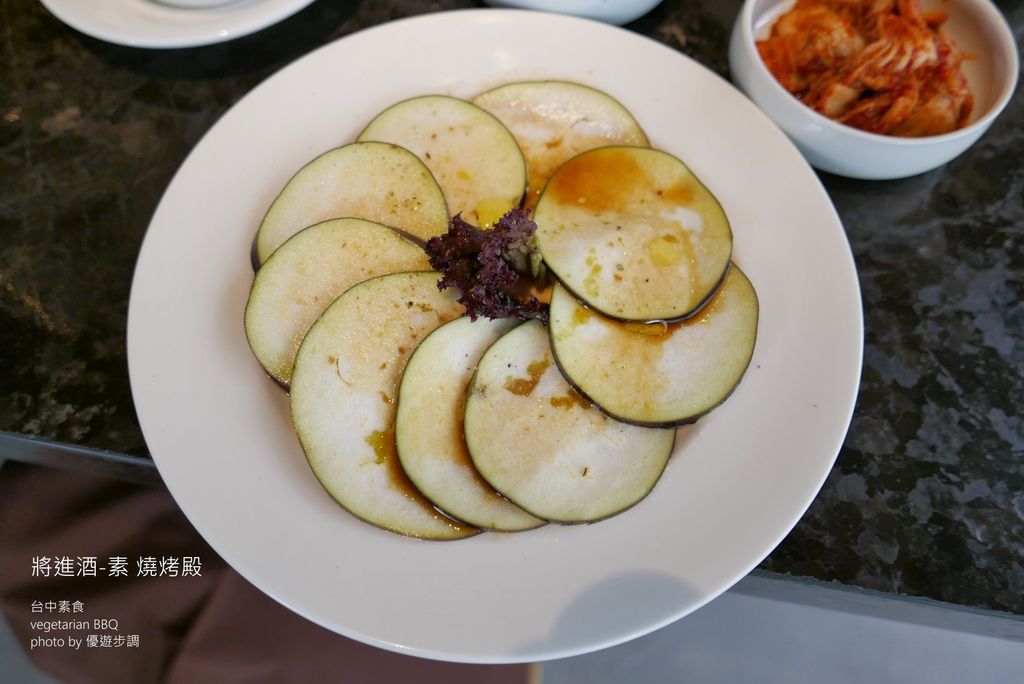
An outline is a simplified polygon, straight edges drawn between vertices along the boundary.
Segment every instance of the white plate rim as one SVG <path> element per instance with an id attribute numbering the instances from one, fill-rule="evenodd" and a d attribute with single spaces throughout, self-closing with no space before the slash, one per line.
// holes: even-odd
<path id="1" fill-rule="evenodd" d="M 39 0 L 51 13 L 65 24 L 89 36 L 112 43 L 130 47 L 163 49 L 197 47 L 230 41 L 266 28 L 283 20 L 311 4 L 315 0 L 236 0 L 227 4 L 204 9 L 194 9 L 161 4 L 152 0 Z"/>
<path id="2" fill-rule="evenodd" d="M 827 476 L 846 436 L 859 384 L 863 345 L 861 298 L 853 258 L 838 216 L 818 178 L 783 134 L 732 86 L 682 54 L 628 31 L 581 19 L 522 10 L 458 10 L 405 19 L 362 31 L 318 49 L 277 73 L 240 100 L 204 137 L 182 165 L 159 204 L 141 250 L 133 282 L 128 321 L 129 370 L 140 423 L 160 473 L 182 509 L 210 545 L 255 586 L 305 617 L 341 634 L 392 651 L 442 660 L 479 663 L 532 662 L 575 655 L 624 642 L 669 624 L 718 596 L 760 563 L 801 518 Z M 201 432 L 208 414 L 259 405 L 263 413 L 248 420 L 271 428 L 266 449 L 290 447 L 276 421 L 287 420 L 287 409 L 247 354 L 240 329 L 225 333 L 220 311 L 201 307 L 182 316 L 193 329 L 219 336 L 200 340 L 216 361 L 209 378 L 230 383 L 230 391 L 205 377 L 201 393 L 180 378 L 168 350 L 198 343 L 156 306 L 185 310 L 207 293 L 194 281 L 215 267 L 183 246 L 181 221 L 212 222 L 206 202 L 234 202 L 233 211 L 214 206 L 216 216 L 236 223 L 216 240 L 240 245 L 275 191 L 301 161 L 351 138 L 372 114 L 417 89 L 467 96 L 489 84 L 480 69 L 490 65 L 493 83 L 542 76 L 572 78 L 609 89 L 644 122 L 669 105 L 708 128 L 681 144 L 664 125 L 647 130 L 654 144 L 679 154 L 723 201 L 737 234 L 736 257 L 762 297 L 762 320 L 755 357 L 747 377 L 727 403 L 688 431 L 662 482 L 644 502 L 622 515 L 588 527 L 549 527 L 515 536 L 489 534 L 445 545 L 407 540 L 349 519 L 320 491 L 304 463 L 251 453 L 290 494 L 288 513 L 341 536 L 353 546 L 418 566 L 420 585 L 442 592 L 442 568 L 453 561 L 467 575 L 497 558 L 522 570 L 545 562 L 544 577 L 565 593 L 538 596 L 537 578 L 523 577 L 500 598 L 482 592 L 468 605 L 462 591 L 427 601 L 420 587 L 386 584 L 408 601 L 391 616 L 372 615 L 377 606 L 339 606 L 339 595 L 315 590 L 324 577 L 283 563 L 272 553 L 253 548 L 269 538 L 283 545 L 302 542 L 347 572 L 331 549 L 301 538 L 301 530 L 284 530 L 259 507 L 267 484 L 260 473 L 245 473 L 240 487 L 228 465 L 206 466 L 181 450 L 215 451 L 237 445 L 240 436 Z M 357 54 L 389 47 L 378 72 L 391 75 L 405 44 L 422 35 L 464 40 L 430 59 L 463 66 L 466 45 L 491 51 L 466 68 L 475 73 L 472 85 L 455 73 L 430 73 L 430 83 L 396 75 L 399 84 L 361 77 L 363 101 L 331 140 L 316 113 L 280 108 L 279 97 L 316 102 L 334 97 L 306 79 Z M 696 545 L 693 555 L 635 534 L 663 512 L 681 514 L 704 503 L 716 524 L 685 527 L 673 537 Z M 644 86 L 608 75 L 634 61 L 666 69 L 663 78 L 700 96 L 697 104 L 675 92 L 658 94 L 649 102 L 621 96 Z M 272 171 L 259 188 L 240 187 L 245 201 L 223 194 L 240 179 L 221 180 L 209 172 L 230 169 L 214 159 L 233 143 L 240 156 L 239 176 L 254 175 L 253 159 Z M 248 254 L 233 254 L 218 297 L 244 307 Z M 301 123 L 293 145 L 275 141 L 266 152 L 237 147 L 255 133 L 280 129 L 282 115 Z M 409 578 L 390 566 L 375 565 L 368 587 Z M 740 460 L 729 449 L 753 451 L 774 446 L 766 461 Z M 762 224 L 797 244 L 783 249 L 755 230 Z M 704 148 L 714 142 L 733 160 L 726 173 Z M 780 372 L 788 382 L 789 402 L 769 402 Z M 727 426 L 735 414 L 762 433 L 755 438 Z M 757 400 L 767 413 L 785 412 L 786 424 L 772 423 L 750 409 Z M 474 611 L 496 614 L 503 608 L 517 614 L 499 625 Z M 763 490 L 776 465 L 798 467 Z M 607 554 L 602 547 L 610 541 L 627 543 L 629 553 Z M 809 250 L 816 258 L 796 269 L 791 254 Z M 804 219 L 812 227 L 777 225 L 781 216 Z M 713 474 L 720 479 L 698 486 L 685 476 Z M 549 50 L 560 57 L 557 67 L 538 59 Z M 701 106 L 715 102 L 729 106 L 702 115 Z M 507 36 L 531 35 L 529 50 Z M 667 493 L 684 493 L 691 498 L 669 504 Z M 571 55 L 557 43 L 574 34 Z M 268 528 L 258 534 L 245 528 L 258 520 Z M 722 498 L 738 492 L 745 500 L 741 506 Z M 221 495 L 209 491 L 212 482 L 227 487 Z M 180 283 L 173 276 L 187 268 L 190 278 Z M 253 507 L 244 515 L 225 503 Z M 809 320 L 806 311 L 817 307 L 822 313 Z M 769 189 L 747 186 L 755 178 Z M 422 77 L 424 65 L 409 67 Z"/>

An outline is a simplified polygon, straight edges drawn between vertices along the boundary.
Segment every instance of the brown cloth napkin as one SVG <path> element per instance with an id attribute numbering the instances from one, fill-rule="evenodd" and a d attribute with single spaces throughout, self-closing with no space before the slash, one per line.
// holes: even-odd
<path id="1" fill-rule="evenodd" d="M 526 684 L 537 679 L 535 665 L 487 666 L 439 662 L 392 653 L 347 639 L 305 620 L 259 592 L 224 563 L 200 538 L 163 487 L 149 488 L 77 473 L 7 462 L 0 469 L 0 608 L 33 662 L 43 671 L 69 684 L 200 684 L 333 682 L 347 684 L 406 682 L 460 684 Z M 29 650 L 32 638 L 67 636 L 82 640 L 81 647 L 41 646 Z M 34 621 L 67 621 L 73 626 L 44 633 Z M 113 558 L 126 560 L 126 573 L 112 576 Z M 190 576 L 182 576 L 182 560 L 192 558 Z M 95 620 L 118 620 L 118 630 L 111 629 Z M 163 560 L 154 575 L 148 573 Z M 6 680 L 0 663 L 0 680 Z M 140 565 L 148 569 L 139 577 Z"/>

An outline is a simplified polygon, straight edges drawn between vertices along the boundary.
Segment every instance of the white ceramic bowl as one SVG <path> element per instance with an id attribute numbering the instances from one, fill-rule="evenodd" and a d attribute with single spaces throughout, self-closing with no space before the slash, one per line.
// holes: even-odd
<path id="1" fill-rule="evenodd" d="M 755 40 L 767 36 L 773 20 L 792 5 L 792 0 L 746 0 L 733 27 L 729 51 L 730 68 L 734 82 L 786 133 L 814 168 L 849 177 L 865 179 L 894 179 L 918 174 L 943 165 L 963 152 L 981 136 L 1007 104 L 1017 84 L 1019 64 L 1014 37 L 998 9 L 989 0 L 920 0 L 922 9 L 940 9 L 950 14 L 945 28 L 961 50 L 976 57 L 961 66 L 975 99 L 970 123 L 966 127 L 947 134 L 917 138 L 905 138 L 869 133 L 833 121 L 806 106 L 784 89 L 770 73 L 757 52 Z"/>
<path id="2" fill-rule="evenodd" d="M 534 9 L 566 14 L 570 14 L 618 25 L 625 24 L 642 16 L 659 4 L 662 0 L 484 0 L 490 5 L 500 7 Z"/>

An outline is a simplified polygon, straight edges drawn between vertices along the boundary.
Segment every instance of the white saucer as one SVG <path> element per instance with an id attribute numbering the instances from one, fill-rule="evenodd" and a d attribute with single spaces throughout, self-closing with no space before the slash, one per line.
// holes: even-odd
<path id="1" fill-rule="evenodd" d="M 179 48 L 206 45 L 228 41 L 257 31 L 281 21 L 313 2 L 313 0 L 236 0 L 220 6 L 206 9 L 190 9 L 160 4 L 151 0 L 41 0 L 42 4 L 59 19 L 76 30 L 104 41 L 127 46 L 149 48 Z"/>

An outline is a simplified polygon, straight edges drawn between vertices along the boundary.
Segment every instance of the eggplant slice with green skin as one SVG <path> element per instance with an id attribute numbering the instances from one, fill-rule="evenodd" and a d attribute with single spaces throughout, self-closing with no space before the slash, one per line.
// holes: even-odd
<path id="1" fill-rule="evenodd" d="M 756 293 L 747 277 L 733 264 L 712 299 L 693 317 L 677 323 L 633 323 L 610 319 L 584 306 L 559 284 L 554 286 L 550 306 L 550 334 L 552 347 L 557 363 L 568 380 L 606 413 L 620 420 L 640 425 L 669 427 L 691 423 L 724 401 L 738 384 L 750 363 L 755 345 L 759 311 Z"/>
<path id="2" fill-rule="evenodd" d="M 464 313 L 452 290 L 438 291 L 438 273 L 414 272 L 382 275 L 355 285 L 339 297 L 312 326 L 300 346 L 293 371 L 290 396 L 293 423 L 309 465 L 328 493 L 354 515 L 382 528 L 413 537 L 432 539 L 457 539 L 479 532 L 476 528 L 457 522 L 440 513 L 408 480 L 395 453 L 395 415 L 397 392 L 404 366 L 419 342 L 438 326 Z"/>
<path id="3" fill-rule="evenodd" d="M 518 531 L 535 528 L 546 523 L 517 507 L 484 482 L 474 467 L 468 453 L 463 432 L 463 414 L 467 387 L 481 355 L 497 339 L 520 322 L 514 319 L 472 319 L 465 316 L 446 323 L 432 332 L 419 344 L 405 368 L 399 389 L 396 428 L 397 453 L 403 469 L 417 488 L 439 508 L 453 517 L 479 527 L 502 531 Z"/>
<path id="4" fill-rule="evenodd" d="M 448 225 L 448 212 L 442 191 L 430 171 L 416 155 L 396 145 L 378 142 L 350 143 L 331 150 L 308 163 L 291 178 L 268 209 L 256 235 L 256 256 L 261 265 L 287 239 L 304 228 L 327 219 L 349 217 L 373 220 L 422 240 L 444 233 Z"/>
<path id="5" fill-rule="evenodd" d="M 729 221 L 715 198 L 680 160 L 663 151 L 647 148 L 616 146 L 587 151 L 564 163 L 547 182 L 533 216 L 537 225 L 536 244 L 547 266 L 566 287 L 595 310 L 622 321 L 680 320 L 696 312 L 709 298 L 724 277 L 731 256 L 732 234 Z"/>
<path id="6" fill-rule="evenodd" d="M 252 351 L 268 373 L 284 387 L 288 387 L 297 350 L 309 328 L 332 302 L 348 288 L 372 277 L 393 272 L 430 270 L 429 259 L 422 248 L 384 225 L 363 219 L 345 218 L 329 220 L 306 228 L 290 238 L 271 255 L 255 275 L 244 317 L 245 330 Z"/>
<path id="7" fill-rule="evenodd" d="M 465 405 L 464 430 L 469 452 L 478 471 L 489 484 L 532 515 L 553 521 L 573 523 L 597 521 L 629 508 L 649 494 L 665 468 L 674 446 L 675 431 L 635 426 L 619 422 L 594 407 L 569 386 L 554 363 L 545 325 L 534 319 L 507 332 L 484 353 L 472 378 Z"/>
<path id="8" fill-rule="evenodd" d="M 544 184 L 557 167 L 583 151 L 611 145 L 648 146 L 648 138 L 631 113 L 617 100 L 606 93 L 580 83 L 552 80 L 514 82 L 491 89 L 474 98 L 473 102 L 502 121 L 513 134 L 527 161 L 529 186 L 525 205 L 533 207 Z"/>
<path id="9" fill-rule="evenodd" d="M 513 207 L 518 207 L 526 187 L 526 167 L 523 156 L 515 139 L 506 127 L 490 113 L 467 101 L 444 95 L 427 95 L 403 101 L 388 108 L 375 117 L 359 135 L 358 140 L 388 142 L 404 147 L 418 156 L 430 170 L 443 191 L 450 215 L 461 214 L 463 219 L 476 226 L 490 226 Z"/>

